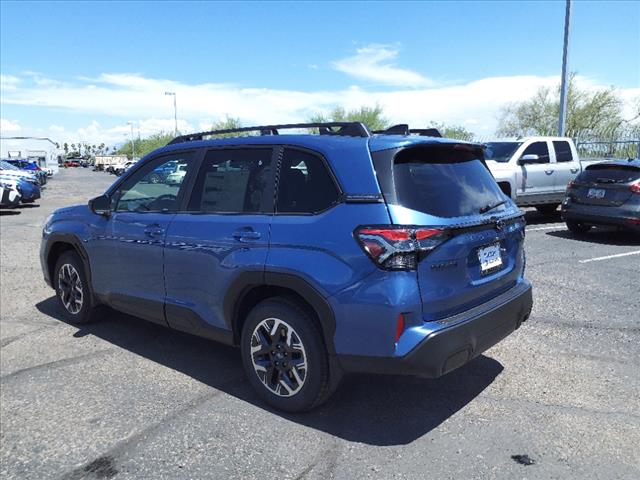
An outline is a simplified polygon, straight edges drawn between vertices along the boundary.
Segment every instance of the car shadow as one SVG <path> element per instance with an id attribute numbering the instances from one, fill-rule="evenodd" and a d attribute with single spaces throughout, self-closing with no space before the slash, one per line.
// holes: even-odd
<path id="1" fill-rule="evenodd" d="M 605 245 L 618 246 L 635 246 L 640 245 L 640 235 L 636 233 L 604 227 L 596 227 L 584 234 L 575 234 L 567 230 L 554 231 L 546 232 L 546 235 L 566 239 L 582 242 Z"/>
<path id="2" fill-rule="evenodd" d="M 40 206 L 39 204 L 33 203 L 21 203 L 21 204 L 16 207 L 16 208 L 21 209 L 26 209 L 39 208 Z"/>
<path id="3" fill-rule="evenodd" d="M 0 216 L 5 216 L 18 215 L 22 212 L 21 211 L 12 209 L 10 210 L 0 209 Z"/>
<path id="4" fill-rule="evenodd" d="M 493 382 L 504 368 L 498 361 L 482 355 L 455 371 L 438 379 L 426 379 L 398 376 L 347 375 L 329 402 L 314 411 L 302 414 L 290 414 L 275 410 L 263 403 L 254 392 L 245 377 L 238 349 L 166 328 L 119 312 L 109 311 L 101 321 L 81 326 L 71 325 L 77 329 L 73 337 L 92 335 L 119 347 L 191 377 L 196 380 L 286 419 L 350 441 L 380 446 L 403 445 L 422 437 L 463 408 Z M 67 323 L 54 296 L 37 304 L 35 308 L 49 317 Z"/>
<path id="5" fill-rule="evenodd" d="M 551 214 L 543 214 L 534 209 L 530 210 L 525 210 L 525 219 L 527 225 L 543 225 L 547 224 L 563 222 L 561 218 L 559 209 Z"/>

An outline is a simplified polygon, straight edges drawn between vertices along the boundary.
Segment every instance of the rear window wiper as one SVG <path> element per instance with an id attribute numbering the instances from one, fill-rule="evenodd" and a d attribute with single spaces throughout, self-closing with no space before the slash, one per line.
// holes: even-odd
<path id="1" fill-rule="evenodd" d="M 483 214 L 500 206 L 507 203 L 505 199 L 494 204 L 490 204 L 480 208 L 479 213 Z"/>

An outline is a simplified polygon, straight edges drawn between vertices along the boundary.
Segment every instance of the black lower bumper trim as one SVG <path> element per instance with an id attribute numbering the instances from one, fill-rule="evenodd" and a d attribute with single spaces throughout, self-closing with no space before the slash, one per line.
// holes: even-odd
<path id="1" fill-rule="evenodd" d="M 514 331 L 529 317 L 533 303 L 531 286 L 527 285 L 520 294 L 503 304 L 475 318 L 436 332 L 429 336 L 404 357 L 383 357 L 340 355 L 338 357 L 342 369 L 347 372 L 414 375 L 433 378 L 441 376 L 463 365 L 494 345 Z"/>

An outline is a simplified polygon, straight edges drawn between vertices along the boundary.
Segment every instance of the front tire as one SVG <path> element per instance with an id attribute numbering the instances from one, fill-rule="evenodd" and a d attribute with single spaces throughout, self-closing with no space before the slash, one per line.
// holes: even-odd
<path id="1" fill-rule="evenodd" d="M 307 411 L 323 403 L 330 395 L 338 382 L 330 382 L 330 369 L 328 356 L 320 329 L 311 314 L 294 299 L 287 297 L 274 297 L 257 304 L 249 314 L 243 326 L 241 338 L 241 353 L 245 371 L 251 385 L 265 402 L 278 409 L 290 412 L 300 412 Z"/>
<path id="2" fill-rule="evenodd" d="M 82 324 L 87 323 L 95 319 L 98 307 L 93 304 L 90 286 L 86 276 L 83 263 L 78 254 L 72 251 L 67 251 L 61 255 L 56 264 L 53 280 L 59 304 L 63 311 L 67 320 L 71 323 L 76 324 Z"/>
<path id="3" fill-rule="evenodd" d="M 565 223 L 569 231 L 575 234 L 585 234 L 591 229 L 591 225 L 586 225 L 582 223 L 578 222 L 572 221 L 567 220 Z"/>

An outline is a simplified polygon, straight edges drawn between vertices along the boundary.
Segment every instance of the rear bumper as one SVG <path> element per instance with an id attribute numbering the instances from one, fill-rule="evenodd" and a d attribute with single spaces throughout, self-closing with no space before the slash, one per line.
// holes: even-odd
<path id="1" fill-rule="evenodd" d="M 509 300 L 470 318 L 461 321 L 451 320 L 452 325 L 437 330 L 430 334 L 405 356 L 399 357 L 383 357 L 339 355 L 338 359 L 344 371 L 349 372 L 413 375 L 433 378 L 441 376 L 463 365 L 494 345 L 514 331 L 529 317 L 532 307 L 532 286 L 527 282 L 523 282 L 512 289 Z M 449 318 L 438 323 L 449 324 Z"/>
<path id="2" fill-rule="evenodd" d="M 640 206 L 636 207 L 633 206 L 629 207 L 625 206 L 617 207 L 613 206 L 583 205 L 572 203 L 568 205 L 563 204 L 561 212 L 561 219 L 594 225 L 604 225 L 621 227 L 640 232 Z"/>

